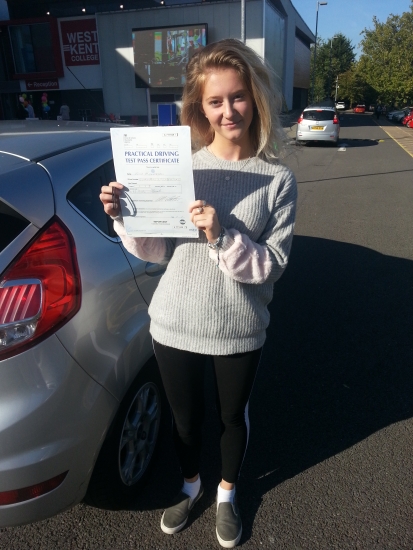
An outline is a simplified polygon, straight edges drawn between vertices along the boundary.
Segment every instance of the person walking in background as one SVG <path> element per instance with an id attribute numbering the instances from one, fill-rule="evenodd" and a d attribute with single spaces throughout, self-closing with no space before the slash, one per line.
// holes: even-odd
<path id="1" fill-rule="evenodd" d="M 24 98 L 24 100 L 23 105 L 27 112 L 27 118 L 35 118 L 34 110 L 32 106 L 28 100 L 26 99 L 28 98 Z"/>
<path id="2" fill-rule="evenodd" d="M 273 286 L 286 268 L 292 242 L 297 192 L 294 175 L 277 158 L 285 143 L 278 117 L 281 101 L 277 91 L 272 86 L 272 76 L 264 61 L 251 49 L 238 40 L 226 39 L 209 45 L 196 53 L 188 63 L 182 101 L 181 124 L 190 126 L 194 151 L 193 165 L 196 200 L 189 205 L 192 223 L 201 231 L 198 239 L 134 238 L 126 235 L 119 206 L 123 185 L 118 181 L 102 187 L 100 196 L 105 212 L 114 218 L 114 227 L 127 250 L 145 261 L 155 262 L 170 261 L 153 297 L 149 309 L 154 350 L 173 417 L 173 438 L 183 478 L 182 489 L 161 516 L 161 530 L 167 534 L 175 534 L 183 528 L 193 507 L 204 494 L 200 476 L 201 434 L 204 412 L 204 372 L 208 357 L 212 358 L 217 394 L 217 403 L 221 421 L 221 480 L 218 486 L 215 529 L 218 542 L 225 548 L 235 547 L 241 538 L 242 526 L 237 500 L 236 486 L 246 450 L 249 434 L 248 405 L 269 323 L 268 305 L 273 296 Z"/>
<path id="3" fill-rule="evenodd" d="M 70 120 L 70 109 L 69 107 L 65 101 L 63 101 L 61 106 L 60 109 L 59 113 L 62 118 L 62 120 Z"/>
<path id="4" fill-rule="evenodd" d="M 377 120 L 379 120 L 381 112 L 382 112 L 382 108 L 380 104 L 377 104 L 376 107 L 376 116 Z"/>

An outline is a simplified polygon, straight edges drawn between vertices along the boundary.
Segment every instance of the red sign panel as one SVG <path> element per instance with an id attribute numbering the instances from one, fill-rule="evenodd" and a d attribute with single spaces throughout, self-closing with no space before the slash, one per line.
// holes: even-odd
<path id="1" fill-rule="evenodd" d="M 64 21 L 60 22 L 64 56 L 66 66 L 93 65 L 100 64 L 99 49 L 96 24 L 96 21 L 93 17 L 88 19 L 84 19 Z"/>
<path id="2" fill-rule="evenodd" d="M 51 78 L 53 79 L 44 79 L 30 80 L 26 80 L 26 91 L 42 91 L 52 89 L 59 89 L 59 83 L 58 79 Z"/>

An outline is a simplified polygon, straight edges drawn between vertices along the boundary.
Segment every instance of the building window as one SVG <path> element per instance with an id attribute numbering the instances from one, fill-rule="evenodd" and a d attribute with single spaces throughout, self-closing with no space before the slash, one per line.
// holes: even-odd
<path id="1" fill-rule="evenodd" d="M 43 73 L 52 72 L 56 71 L 54 60 L 51 29 L 49 23 L 35 23 L 37 24 L 17 25 L 13 25 L 9 26 L 9 30 L 13 53 L 16 74 Z"/>

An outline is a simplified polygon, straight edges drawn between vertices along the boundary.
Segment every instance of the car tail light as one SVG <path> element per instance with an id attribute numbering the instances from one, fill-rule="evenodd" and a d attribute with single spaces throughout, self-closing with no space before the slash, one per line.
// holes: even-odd
<path id="1" fill-rule="evenodd" d="M 27 487 L 19 489 L 2 492 L 0 492 L 0 506 L 15 504 L 36 498 L 50 492 L 59 486 L 65 479 L 68 472 L 67 471 L 55 477 L 41 483 Z"/>
<path id="2" fill-rule="evenodd" d="M 55 218 L 22 252 L 0 277 L 0 360 L 21 352 L 59 328 L 76 314 L 80 306 L 80 281 L 75 248 L 71 234 L 61 221 Z"/>
<path id="3" fill-rule="evenodd" d="M 334 115 L 333 122 L 333 124 L 338 124 L 339 122 L 337 115 Z"/>
<path id="4" fill-rule="evenodd" d="M 303 118 L 303 112 L 299 117 L 297 123 L 300 124 L 303 120 L 304 116 Z"/>

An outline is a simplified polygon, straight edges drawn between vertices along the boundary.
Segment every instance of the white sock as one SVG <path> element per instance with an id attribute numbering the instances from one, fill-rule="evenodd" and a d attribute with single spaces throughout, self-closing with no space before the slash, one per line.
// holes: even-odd
<path id="1" fill-rule="evenodd" d="M 235 495 L 235 486 L 233 489 L 229 490 L 223 489 L 219 483 L 218 487 L 217 496 L 217 505 L 218 505 L 222 502 L 233 502 Z"/>
<path id="2" fill-rule="evenodd" d="M 199 475 L 197 480 L 193 482 L 188 482 L 185 480 L 182 488 L 182 492 L 186 494 L 193 500 L 196 498 L 199 492 L 201 484 L 200 476 Z"/>

